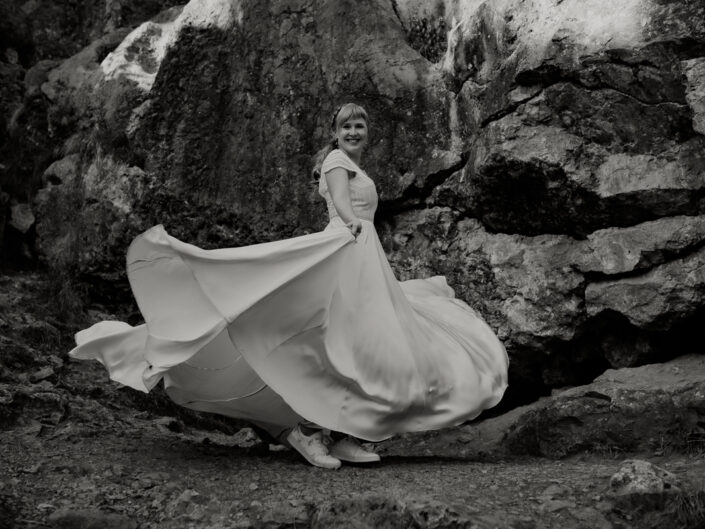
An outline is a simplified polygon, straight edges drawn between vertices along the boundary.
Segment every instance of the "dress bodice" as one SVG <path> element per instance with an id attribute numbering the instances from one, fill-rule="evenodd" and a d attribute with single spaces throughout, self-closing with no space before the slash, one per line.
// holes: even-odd
<path id="1" fill-rule="evenodd" d="M 378 197 L 374 181 L 341 150 L 335 149 L 329 153 L 323 162 L 321 169 L 321 175 L 319 183 L 319 193 L 326 201 L 329 217 L 331 221 L 339 215 L 335 207 L 326 182 L 325 173 L 337 167 L 341 167 L 354 173 L 354 177 L 349 179 L 349 190 L 353 211 L 359 218 L 373 222 L 378 202 Z"/>

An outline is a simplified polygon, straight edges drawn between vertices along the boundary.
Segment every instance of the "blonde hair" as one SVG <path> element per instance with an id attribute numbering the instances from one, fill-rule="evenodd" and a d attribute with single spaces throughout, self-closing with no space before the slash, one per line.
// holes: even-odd
<path id="1" fill-rule="evenodd" d="M 340 129 L 344 123 L 352 119 L 363 119 L 369 125 L 369 119 L 366 110 L 361 106 L 354 103 L 345 103 L 339 107 L 333 115 L 330 128 L 333 135 Z M 336 138 L 332 138 L 323 148 L 316 153 L 314 160 L 314 166 L 312 172 L 315 179 L 320 178 L 321 167 L 324 160 L 330 152 L 338 147 Z"/>

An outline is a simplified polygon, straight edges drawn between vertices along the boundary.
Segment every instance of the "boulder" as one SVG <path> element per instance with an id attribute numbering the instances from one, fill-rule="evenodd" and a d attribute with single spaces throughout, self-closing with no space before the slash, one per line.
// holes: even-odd
<path id="1" fill-rule="evenodd" d="M 674 474 L 647 461 L 637 459 L 624 461 L 619 470 L 610 478 L 610 494 L 615 497 L 622 497 L 630 495 L 660 495 L 677 494 L 683 490 L 683 485 L 678 477 Z"/>
<path id="2" fill-rule="evenodd" d="M 10 217 L 8 225 L 22 234 L 26 234 L 34 224 L 35 218 L 29 204 L 16 204 L 10 207 Z"/>
<path id="3" fill-rule="evenodd" d="M 663 450 L 688 451 L 702 442 L 705 407 L 702 397 L 705 391 L 705 355 L 690 355 L 664 363 L 607 371 L 590 384 L 564 390 L 529 405 L 517 408 L 501 416 L 443 431 L 404 435 L 384 442 L 380 447 L 380 455 L 433 456 L 461 457 L 476 460 L 492 460 L 527 454 L 555 458 L 559 458 L 587 451 L 614 453 L 658 452 Z"/>
<path id="4" fill-rule="evenodd" d="M 609 228 L 592 232 L 579 250 L 577 267 L 581 272 L 589 274 L 599 274 L 606 277 L 649 269 L 672 260 L 676 257 L 690 253 L 705 240 L 705 216 L 674 216 L 647 222 L 625 228 Z"/>
<path id="5" fill-rule="evenodd" d="M 512 355 L 510 369 L 515 381 L 508 394 L 518 391 L 538 396 L 541 384 L 555 387 L 588 383 L 607 367 L 633 366 L 695 351 L 690 338 L 695 335 L 700 320 L 697 275 L 689 272 L 701 259 L 700 248 L 705 237 L 705 216 L 668 217 L 624 228 L 608 228 L 591 233 L 586 240 L 562 235 L 523 236 L 488 232 L 478 220 L 460 219 L 458 213 L 448 208 L 431 208 L 399 215 L 382 233 L 394 267 L 401 280 L 440 273 L 446 275 L 456 294 L 478 310 L 498 333 Z M 660 325 L 641 325 L 642 313 L 649 310 L 666 318 Z M 623 293 L 632 283 L 653 284 L 653 289 L 635 287 L 630 291 L 639 298 L 630 303 Z M 625 306 L 607 306 L 601 295 Z M 675 275 L 669 282 L 661 281 L 667 271 Z M 639 304 L 648 299 L 652 306 Z M 691 264 L 683 268 L 681 261 Z"/>
<path id="6" fill-rule="evenodd" d="M 702 266 L 705 255 L 705 248 L 701 248 L 691 254 L 668 262 L 658 266 L 641 275 L 614 280 L 609 279 L 590 283 L 585 290 L 585 301 L 588 315 L 596 315 L 604 311 L 611 311 L 623 315 L 636 327 L 645 329 L 664 330 L 672 328 L 675 322 L 696 314 L 701 309 L 705 294 L 705 271 Z"/>
<path id="7" fill-rule="evenodd" d="M 606 496 L 612 503 L 614 511 L 633 523 L 635 527 L 655 528 L 674 527 L 697 527 L 702 525 L 704 517 L 701 507 L 705 494 L 702 487 L 648 461 L 637 459 L 623 461 L 617 472 L 610 478 L 609 489 Z"/>

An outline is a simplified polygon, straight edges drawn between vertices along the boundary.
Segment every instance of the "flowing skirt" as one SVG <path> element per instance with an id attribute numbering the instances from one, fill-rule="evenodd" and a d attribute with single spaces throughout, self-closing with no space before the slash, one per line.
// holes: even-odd
<path id="1" fill-rule="evenodd" d="M 135 327 L 116 321 L 102 321 L 76 335 L 77 347 L 69 353 L 75 358 L 100 360 L 114 381 L 147 392 L 162 379 L 169 396 L 180 405 L 287 429 L 304 420 L 375 442 L 401 432 L 436 429 L 465 422 L 498 403 L 506 389 L 508 361 L 504 347 L 479 315 L 455 296 L 443 277 L 397 282 L 372 223 L 364 220 L 361 234 L 355 239 L 347 228 L 333 222 L 325 231 L 285 240 L 237 248 L 204 250 L 169 236 L 160 224 L 134 239 L 127 256 L 128 279 L 146 323 Z"/>

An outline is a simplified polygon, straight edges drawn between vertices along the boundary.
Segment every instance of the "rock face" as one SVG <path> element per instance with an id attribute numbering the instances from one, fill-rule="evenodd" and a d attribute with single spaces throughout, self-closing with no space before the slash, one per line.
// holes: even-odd
<path id="1" fill-rule="evenodd" d="M 3 0 L 0 4 L 0 117 L 0 187 L 11 196 L 13 205 L 28 207 L 37 190 L 43 185 L 42 174 L 49 164 L 62 155 L 64 141 L 77 131 L 72 109 L 82 103 L 73 101 L 73 105 L 57 105 L 42 93 L 41 87 L 48 79 L 48 74 L 64 60 L 75 54 L 94 41 L 118 29 L 133 26 L 171 6 L 180 4 L 182 0 L 103 0 L 99 1 L 77 0 L 60 0 L 48 2 L 17 0 Z M 2 200 L 0 191 L 0 241 L 0 263 L 14 265 L 28 265 L 34 258 L 34 230 L 22 233 L 2 223 L 9 214 L 7 206 Z M 123 30 L 120 40 L 129 30 Z"/>
<path id="2" fill-rule="evenodd" d="M 322 228 L 326 212 L 310 178 L 311 156 L 326 142 L 332 111 L 343 101 L 358 101 L 370 111 L 372 139 L 364 164 L 378 183 L 381 199 L 377 223 L 393 266 L 401 279 L 439 273 L 447 276 L 459 295 L 478 309 L 506 342 L 512 361 L 508 406 L 549 392 L 551 388 L 588 382 L 609 367 L 633 366 L 695 351 L 690 344 L 703 319 L 702 245 L 705 238 L 705 68 L 705 6 L 698 2 L 630 0 L 614 4 L 608 0 L 484 1 L 305 1 L 195 0 L 167 10 L 130 32 L 105 21 L 89 46 L 62 63 L 38 63 L 23 80 L 35 103 L 24 105 L 23 123 L 50 123 L 12 129 L 18 141 L 33 134 L 54 147 L 34 156 L 34 184 L 37 248 L 43 260 L 66 276 L 124 285 L 123 253 L 132 236 L 159 222 L 177 237 L 205 247 L 247 244 L 305 233 Z M 17 200 L 19 169 L 5 173 L 1 186 Z M 22 87 L 8 90 L 2 101 L 17 101 Z M 14 80 L 18 74 L 8 66 L 2 74 Z"/>
<path id="3" fill-rule="evenodd" d="M 705 443 L 705 407 L 703 399 L 705 392 L 705 356 L 691 355 L 660 364 L 606 371 L 591 384 L 575 387 L 479 423 L 442 431 L 407 435 L 385 442 L 381 448 L 383 455 L 422 456 L 432 454 L 436 456 L 462 457 L 474 460 L 496 460 L 509 457 L 529 455 L 559 458 L 583 452 L 608 453 L 663 453 L 667 451 L 701 450 Z M 631 494 L 635 489 L 626 487 L 614 485 L 615 494 Z"/>

